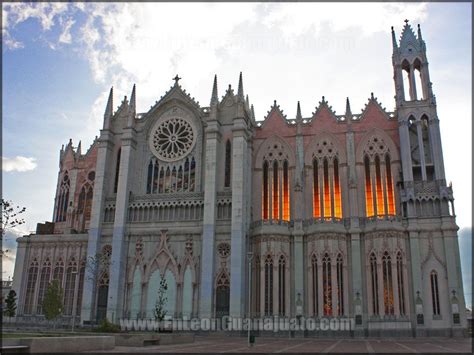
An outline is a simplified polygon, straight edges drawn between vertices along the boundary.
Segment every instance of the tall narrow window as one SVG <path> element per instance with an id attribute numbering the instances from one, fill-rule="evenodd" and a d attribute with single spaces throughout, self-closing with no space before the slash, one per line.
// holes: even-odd
<path id="1" fill-rule="evenodd" d="M 195 183 L 196 167 L 196 163 L 194 157 L 193 157 L 191 161 L 190 168 L 190 173 L 189 186 L 189 190 L 190 192 L 194 192 L 195 188 Z"/>
<path id="2" fill-rule="evenodd" d="M 261 288 L 261 270 L 260 259 L 258 255 L 255 260 L 255 305 L 256 315 L 260 315 L 260 306 Z"/>
<path id="3" fill-rule="evenodd" d="M 394 215 L 396 214 L 395 207 L 394 190 L 393 185 L 393 179 L 391 171 L 391 164 L 389 155 L 387 154 L 385 158 L 386 170 L 386 176 L 387 196 L 388 202 L 387 200 L 388 214 L 390 215 Z"/>
<path id="4" fill-rule="evenodd" d="M 322 261 L 323 275 L 323 288 L 324 316 L 328 316 L 332 315 L 332 311 L 333 307 L 332 304 L 332 295 L 331 272 L 331 260 L 328 254 L 326 253 Z"/>
<path id="5" fill-rule="evenodd" d="M 324 217 L 327 218 L 331 218 L 331 201 L 329 177 L 329 168 L 327 159 L 324 159 L 323 165 L 324 183 Z"/>
<path id="6" fill-rule="evenodd" d="M 318 268 L 316 255 L 313 254 L 312 258 L 311 258 L 312 280 L 312 287 L 313 295 L 312 299 L 313 313 L 314 316 L 317 316 L 319 307 L 319 303 L 318 301 L 319 295 L 318 274 Z"/>
<path id="7" fill-rule="evenodd" d="M 376 191 L 377 211 L 377 215 L 381 216 L 386 214 L 385 213 L 384 202 L 384 198 L 382 182 L 381 173 L 380 160 L 379 156 L 375 156 L 375 162 L 376 184 Z"/>
<path id="8" fill-rule="evenodd" d="M 227 140 L 226 144 L 225 153 L 225 172 L 224 187 L 230 187 L 231 177 L 231 145 L 230 140 Z"/>
<path id="9" fill-rule="evenodd" d="M 338 159 L 334 157 L 334 217 L 338 218 L 342 218 L 342 206 L 341 199 L 342 201 L 340 185 L 339 172 L 339 166 Z"/>
<path id="10" fill-rule="evenodd" d="M 265 315 L 268 316 L 273 314 L 273 261 L 271 255 L 266 256 L 265 265 Z"/>
<path id="11" fill-rule="evenodd" d="M 265 220 L 269 219 L 269 204 L 268 177 L 268 169 L 269 171 L 268 163 L 266 160 L 263 165 L 263 169 L 262 194 L 262 209 L 263 219 Z"/>
<path id="12" fill-rule="evenodd" d="M 438 277 L 437 272 L 433 270 L 430 275 L 431 286 L 432 302 L 433 311 L 433 315 L 440 315 L 440 303 L 439 298 L 438 281 Z"/>
<path id="13" fill-rule="evenodd" d="M 183 190 L 183 168 L 181 165 L 178 170 L 177 186 L 177 190 L 178 192 L 182 192 Z"/>
<path id="14" fill-rule="evenodd" d="M 148 167 L 147 180 L 147 192 L 145 193 L 149 194 L 152 193 L 152 189 L 153 173 L 153 162 L 152 159 L 149 163 Z M 115 193 L 116 191 L 114 187 Z"/>
<path id="15" fill-rule="evenodd" d="M 84 220 L 86 221 L 90 220 L 92 207 L 93 197 L 93 187 L 89 185 L 88 188 L 86 196 L 84 212 Z"/>
<path id="16" fill-rule="evenodd" d="M 279 288 L 279 315 L 283 316 L 285 315 L 286 297 L 285 292 L 286 294 L 286 285 L 285 281 L 286 263 L 284 256 L 280 256 L 278 268 Z"/>
<path id="17" fill-rule="evenodd" d="M 376 257 L 374 253 L 373 252 L 370 256 L 370 275 L 371 279 L 372 309 L 374 315 L 378 315 L 379 313 L 378 287 L 378 283 L 377 262 Z"/>
<path id="18" fill-rule="evenodd" d="M 83 263 L 83 267 L 82 265 L 79 272 L 79 280 L 77 296 L 76 312 L 76 316 L 80 316 L 81 309 L 82 305 L 82 296 L 84 283 L 85 273 L 85 267 Z"/>
<path id="19" fill-rule="evenodd" d="M 57 207 L 56 212 L 56 222 L 62 222 L 66 221 L 68 203 L 69 197 L 69 193 L 70 181 L 68 175 L 68 173 L 66 172 L 61 183 L 59 191 L 58 199 L 56 203 Z"/>
<path id="20" fill-rule="evenodd" d="M 341 254 L 340 253 L 337 257 L 337 295 L 338 299 L 337 310 L 337 314 L 340 316 L 344 315 L 344 288 L 343 267 L 343 259 Z"/>
<path id="21" fill-rule="evenodd" d="M 75 277 L 78 275 L 73 273 L 75 269 L 75 267 L 73 266 L 69 266 L 66 271 L 66 278 L 64 290 L 64 314 L 67 315 L 72 315 L 72 309 L 74 297 L 74 295 Z"/>
<path id="22" fill-rule="evenodd" d="M 167 167 L 166 169 L 164 185 L 164 192 L 167 193 L 171 192 L 171 174 L 170 167 Z"/>
<path id="23" fill-rule="evenodd" d="M 404 284 L 402 256 L 401 252 L 397 252 L 397 271 L 398 293 L 400 314 L 404 315 L 406 314 L 405 305 L 405 297 Z"/>
<path id="24" fill-rule="evenodd" d="M 321 216 L 320 207 L 319 184 L 318 167 L 318 163 L 317 159 L 314 159 L 313 162 L 313 217 L 316 218 L 320 218 Z"/>
<path id="25" fill-rule="evenodd" d="M 430 140 L 429 133 L 429 121 L 427 116 L 423 115 L 421 119 L 422 140 L 423 144 L 425 157 L 425 161 L 426 165 L 430 165 L 434 164 L 433 163 Z M 428 169 L 429 167 L 427 166 L 427 175 L 429 173 Z M 431 178 L 432 180 L 432 175 Z"/>
<path id="26" fill-rule="evenodd" d="M 276 219 L 276 220 L 280 219 L 279 212 L 279 175 L 278 162 L 274 160 L 273 164 L 273 168 L 272 195 L 272 206 L 273 210 L 272 219 Z"/>
<path id="27" fill-rule="evenodd" d="M 62 261 L 58 261 L 60 262 L 57 262 L 53 273 L 53 280 L 58 280 L 60 288 L 61 287 L 63 287 L 63 283 L 64 267 Z"/>
<path id="28" fill-rule="evenodd" d="M 283 164 L 283 220 L 288 221 L 290 220 L 290 206 L 289 185 L 289 173 L 288 162 L 285 160 Z"/>
<path id="29" fill-rule="evenodd" d="M 121 152 L 121 148 L 119 148 L 117 155 L 116 167 L 115 176 L 114 189 L 114 193 L 117 193 L 118 188 L 118 184 L 120 169 Z"/>
<path id="30" fill-rule="evenodd" d="M 386 315 L 394 315 L 394 306 L 392 276 L 392 271 L 391 258 L 387 251 L 385 252 L 382 258 L 383 282 L 384 311 Z"/>
<path id="31" fill-rule="evenodd" d="M 37 314 L 43 314 L 42 303 L 48 287 L 51 271 L 51 265 L 48 260 L 43 266 L 41 270 L 39 287 L 37 301 Z"/>
<path id="32" fill-rule="evenodd" d="M 33 308 L 35 289 L 38 276 L 38 264 L 35 260 L 31 265 L 28 271 L 28 275 L 26 291 L 25 300 L 24 314 L 32 314 L 33 312 Z"/>
<path id="33" fill-rule="evenodd" d="M 153 166 L 154 164 L 153 170 L 152 187 L 151 186 L 152 193 L 157 193 L 158 191 L 159 167 L 159 165 L 157 161 L 155 159 Z"/>
<path id="34" fill-rule="evenodd" d="M 371 217 L 374 216 L 374 208 L 373 199 L 372 188 L 370 172 L 370 162 L 368 157 L 366 156 L 364 160 L 365 170 L 365 189 L 366 213 L 367 217 Z"/>
<path id="35" fill-rule="evenodd" d="M 164 191 L 164 167 L 161 167 L 159 170 L 159 178 L 158 189 L 158 193 L 163 193 Z M 188 162 L 186 159 L 185 167 L 185 171 L 186 173 L 186 167 L 189 167 Z M 187 186 L 187 179 L 185 182 L 186 186 Z M 187 176 L 189 175 L 185 174 L 186 178 L 189 177 Z"/>

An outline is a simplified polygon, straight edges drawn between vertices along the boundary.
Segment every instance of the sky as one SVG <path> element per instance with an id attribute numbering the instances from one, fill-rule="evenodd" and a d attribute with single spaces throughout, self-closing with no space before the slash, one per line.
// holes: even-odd
<path id="1" fill-rule="evenodd" d="M 2 3 L 2 98 L 3 138 L 2 155 L 3 197 L 26 207 L 25 224 L 10 233 L 4 245 L 12 251 L 4 261 L 2 278 L 12 275 L 16 236 L 35 231 L 37 222 L 51 221 L 59 162 L 59 149 L 71 139 L 75 147 L 81 139 L 83 151 L 89 147 L 102 126 L 103 114 L 110 86 L 114 86 L 114 105 L 118 105 L 125 95 L 130 96 L 133 84 L 137 84 L 137 112 L 146 112 L 170 87 L 176 74 L 183 78 L 179 83 L 203 106 L 209 105 L 214 73 L 218 76 L 219 95 L 223 95 L 228 85 L 237 86 L 239 72 L 243 72 L 244 89 L 255 106 L 256 120 L 263 120 L 275 99 L 288 117 L 295 117 L 297 101 L 301 102 L 302 115 L 309 118 L 323 95 L 338 115 L 344 113 L 346 96 L 350 99 L 352 111 L 360 114 L 372 92 L 389 112 L 394 110 L 394 91 L 390 26 L 394 26 L 398 39 L 406 18 L 414 28 L 420 23 L 427 50 L 431 79 L 437 100 L 447 180 L 453 184 L 460 244 L 471 243 L 472 195 L 471 191 L 472 43 L 471 3 L 196 3 L 118 3 Z M 471 254 L 462 249 L 463 276 L 470 275 Z"/>

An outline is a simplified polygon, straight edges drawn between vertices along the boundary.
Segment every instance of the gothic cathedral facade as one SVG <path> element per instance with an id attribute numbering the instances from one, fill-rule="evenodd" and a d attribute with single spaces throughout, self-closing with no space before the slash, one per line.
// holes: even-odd
<path id="1" fill-rule="evenodd" d="M 85 153 L 70 142 L 61 149 L 53 223 L 39 224 L 36 233 L 19 238 L 13 286 L 19 297 L 18 320 L 42 320 L 42 302 L 49 282 L 58 279 L 64 291 L 64 321 L 76 320 L 84 325 L 105 318 L 115 322 L 122 318 L 153 318 L 158 289 L 165 279 L 168 317 L 187 319 L 229 316 L 243 317 L 250 313 L 253 318 L 306 316 L 318 319 L 325 317 L 352 317 L 356 329 L 373 335 L 384 331 L 402 334 L 452 335 L 464 333 L 466 317 L 452 189 L 446 182 L 436 102 L 430 81 L 426 48 L 419 26 L 416 33 L 407 22 L 398 41 L 392 27 L 393 63 L 396 109 L 388 113 L 372 94 L 361 114 L 353 114 L 347 98 L 345 114 L 336 114 L 323 97 L 311 117 L 302 117 L 299 102 L 295 118 L 287 118 L 275 101 L 264 120 L 258 122 L 244 92 L 241 74 L 236 94 L 230 85 L 220 99 L 215 77 L 209 106 L 203 108 L 181 87 L 176 76 L 174 85 L 147 113 L 137 113 L 135 85 L 129 100 L 125 97 L 115 112 L 111 89 L 100 134 Z M 248 302 L 250 269 L 250 298 Z"/>

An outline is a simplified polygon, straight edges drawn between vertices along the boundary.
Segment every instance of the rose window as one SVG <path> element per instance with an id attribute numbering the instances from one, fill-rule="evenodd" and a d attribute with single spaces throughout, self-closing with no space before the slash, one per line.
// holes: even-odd
<path id="1" fill-rule="evenodd" d="M 195 136 L 194 131 L 191 125 L 187 120 L 180 118 L 170 118 L 158 124 L 158 125 L 154 131 L 150 140 L 151 145 L 154 151 L 159 158 L 165 161 L 172 161 L 177 160 L 187 155 L 193 147 Z"/>
<path id="2" fill-rule="evenodd" d="M 227 243 L 220 243 L 218 246 L 218 251 L 220 256 L 225 258 L 226 257 L 230 254 L 230 245 Z"/>

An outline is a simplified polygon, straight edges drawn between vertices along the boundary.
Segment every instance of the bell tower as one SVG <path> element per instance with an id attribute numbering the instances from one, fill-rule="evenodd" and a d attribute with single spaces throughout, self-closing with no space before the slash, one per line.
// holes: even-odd
<path id="1" fill-rule="evenodd" d="M 444 165 L 438 117 L 436 106 L 436 98 L 433 92 L 429 74 L 429 69 L 425 43 L 422 37 L 421 29 L 418 24 L 417 36 L 406 19 L 400 40 L 398 42 L 392 26 L 392 36 L 393 52 L 392 59 L 394 74 L 396 110 L 399 124 L 400 144 L 402 163 L 403 187 L 407 200 L 415 197 L 416 190 L 421 191 L 429 190 L 441 197 L 440 210 L 436 215 L 448 214 L 448 201 L 452 201 L 452 192 L 446 185 Z M 416 214 L 409 202 L 403 204 L 404 211 L 407 216 Z"/>

